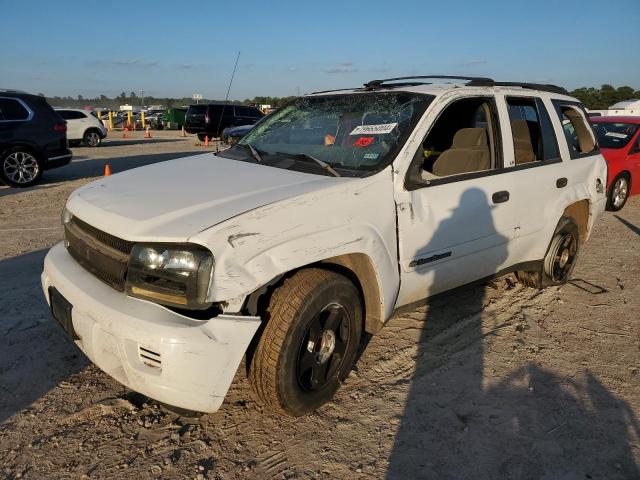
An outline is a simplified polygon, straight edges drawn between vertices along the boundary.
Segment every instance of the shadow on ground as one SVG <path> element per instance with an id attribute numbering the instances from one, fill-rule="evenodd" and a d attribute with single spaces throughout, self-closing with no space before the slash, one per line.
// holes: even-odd
<path id="1" fill-rule="evenodd" d="M 471 285 L 448 293 L 434 296 L 428 301 L 415 369 L 389 461 L 387 479 L 539 479 L 640 478 L 640 471 L 634 459 L 632 437 L 640 437 L 640 426 L 629 406 L 606 389 L 595 376 L 587 372 L 585 382 L 559 376 L 533 363 L 512 372 L 499 382 L 491 382 L 492 371 L 485 368 L 485 346 L 487 333 L 483 332 L 481 312 L 485 306 L 485 286 Z M 491 222 L 490 205 L 480 192 L 467 191 L 449 219 L 443 221 L 427 245 L 415 257 L 431 250 L 471 206 L 484 205 L 476 214 L 479 222 Z M 496 270 L 507 256 L 508 242 L 497 243 L 493 250 L 482 254 Z M 442 264 L 424 270 L 424 275 L 435 273 L 432 282 L 426 286 L 428 293 L 439 290 L 441 283 L 446 281 Z"/>
<path id="2" fill-rule="evenodd" d="M 62 330 L 52 318 L 40 284 L 43 260 L 47 250 L 43 249 L 0 262 L 0 423 L 31 404 L 74 373 L 79 371 L 88 364 L 86 358 L 66 337 Z"/>

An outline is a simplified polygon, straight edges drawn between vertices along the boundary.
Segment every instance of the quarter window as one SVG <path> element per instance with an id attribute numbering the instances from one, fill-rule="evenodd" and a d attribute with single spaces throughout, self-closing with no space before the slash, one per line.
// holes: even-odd
<path id="1" fill-rule="evenodd" d="M 450 104 L 440 115 L 427 135 L 422 145 L 422 177 L 428 179 L 489 170 L 500 167 L 496 152 L 500 150 L 497 145 L 497 137 L 494 133 L 498 129 L 493 99 L 478 97 L 461 99 Z"/>
<path id="2" fill-rule="evenodd" d="M 59 113 L 62 118 L 66 120 L 81 119 L 86 118 L 84 114 L 84 113 L 76 111 L 70 110 L 58 110 L 57 112 Z"/>
<path id="3" fill-rule="evenodd" d="M 0 120 L 11 121 L 16 121 L 27 120 L 29 116 L 29 113 L 21 103 L 14 99 L 6 98 L 0 98 Z"/>
<path id="4" fill-rule="evenodd" d="M 543 103 L 539 98 L 508 97 L 506 101 L 510 120 L 514 148 L 515 164 L 519 165 L 539 161 L 555 160 L 560 158 L 555 135 L 549 116 Z"/>
<path id="5" fill-rule="evenodd" d="M 552 100 L 561 121 L 567 142 L 571 158 L 574 159 L 593 154 L 597 149 L 594 135 L 588 123 L 583 108 L 578 104 L 556 100 Z"/>

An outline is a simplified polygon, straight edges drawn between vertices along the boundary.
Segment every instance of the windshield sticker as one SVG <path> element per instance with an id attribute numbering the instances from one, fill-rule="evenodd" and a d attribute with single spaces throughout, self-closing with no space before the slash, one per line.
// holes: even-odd
<path id="1" fill-rule="evenodd" d="M 360 137 L 354 142 L 354 146 L 364 148 L 362 147 L 367 147 L 373 143 L 375 139 L 374 137 Z"/>
<path id="2" fill-rule="evenodd" d="M 375 160 L 379 157 L 379 153 L 367 153 L 365 154 L 364 155 L 364 159 L 368 159 Z"/>
<path id="3" fill-rule="evenodd" d="M 397 122 L 395 123 L 384 124 L 368 125 L 362 125 L 358 126 L 351 131 L 349 135 L 367 135 L 386 134 L 391 133 L 398 124 Z"/>
<path id="4" fill-rule="evenodd" d="M 622 134 L 615 132 L 606 132 L 605 135 L 611 137 L 613 137 L 621 139 L 625 139 L 629 136 L 626 134 Z"/>

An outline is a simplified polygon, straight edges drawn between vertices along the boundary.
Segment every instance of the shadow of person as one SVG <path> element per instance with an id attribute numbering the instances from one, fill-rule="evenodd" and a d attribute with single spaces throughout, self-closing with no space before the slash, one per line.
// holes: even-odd
<path id="1" fill-rule="evenodd" d="M 587 380 L 587 387 L 572 379 L 561 377 L 532 364 L 512 372 L 504 380 L 492 385 L 491 372 L 485 372 L 485 350 L 481 315 L 487 302 L 487 283 L 477 282 L 448 292 L 429 297 L 425 307 L 419 310 L 422 323 L 416 362 L 389 460 L 387 479 L 550 479 L 619 478 L 639 478 L 626 426 L 630 423 L 638 436 L 638 425 L 629 407 L 611 394 L 591 375 Z M 496 206 L 490 204 L 483 191 L 472 187 L 464 192 L 458 205 L 447 219 L 441 221 L 428 243 L 415 254 L 416 259 L 449 246 L 453 253 L 448 261 L 455 261 L 457 246 L 451 243 L 451 231 L 460 231 L 469 220 L 469 210 L 474 211 L 473 222 L 481 222 L 485 249 L 460 260 L 460 266 L 436 262 L 426 265 L 420 274 L 424 279 L 425 297 L 444 290 L 451 276 L 457 273 L 471 280 L 480 276 L 472 267 L 495 272 L 501 271 L 509 255 L 510 239 L 497 231 L 493 221 Z"/>
<path id="2" fill-rule="evenodd" d="M 388 478 L 456 478 L 461 470 L 442 468 L 441 458 L 450 457 L 453 452 L 463 447 L 467 426 L 474 414 L 475 405 L 482 397 L 483 361 L 483 349 L 480 313 L 484 305 L 485 293 L 483 285 L 472 284 L 449 292 L 430 296 L 446 289 L 452 275 L 460 275 L 459 265 L 483 263 L 482 269 L 497 271 L 508 256 L 508 238 L 498 233 L 494 225 L 491 206 L 483 190 L 471 188 L 463 192 L 458 205 L 447 219 L 441 221 L 428 243 L 415 254 L 416 258 L 447 245 L 453 246 L 453 255 L 444 261 L 427 264 L 419 271 L 420 277 L 425 279 L 425 297 L 429 297 L 424 312 L 425 327 L 419 341 L 417 360 L 406 403 L 389 462 Z M 482 226 L 482 237 L 488 240 L 489 250 L 472 252 L 463 259 L 456 255 L 451 233 L 474 227 L 467 224 L 470 212 L 473 212 L 473 222 Z M 452 363 L 460 351 L 466 351 L 466 357 L 462 363 Z M 486 276 L 476 272 L 461 272 L 471 279 Z M 443 443 L 440 439 L 456 439 L 454 444 Z M 447 430 L 442 437 L 437 431 L 441 429 Z M 440 370 L 447 370 L 448 374 L 442 374 Z"/>

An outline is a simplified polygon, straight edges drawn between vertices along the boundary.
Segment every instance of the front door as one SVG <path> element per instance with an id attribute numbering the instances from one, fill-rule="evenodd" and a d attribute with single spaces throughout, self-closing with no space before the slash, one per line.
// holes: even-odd
<path id="1" fill-rule="evenodd" d="M 409 191 L 397 205 L 401 284 L 396 307 L 419 301 L 427 297 L 496 273 L 510 263 L 510 248 L 516 220 L 512 199 L 513 185 L 511 176 L 502 172 L 502 136 L 494 97 L 467 97 L 455 101 L 444 107 L 423 142 L 414 160 L 422 163 L 421 183 L 406 186 Z"/>

